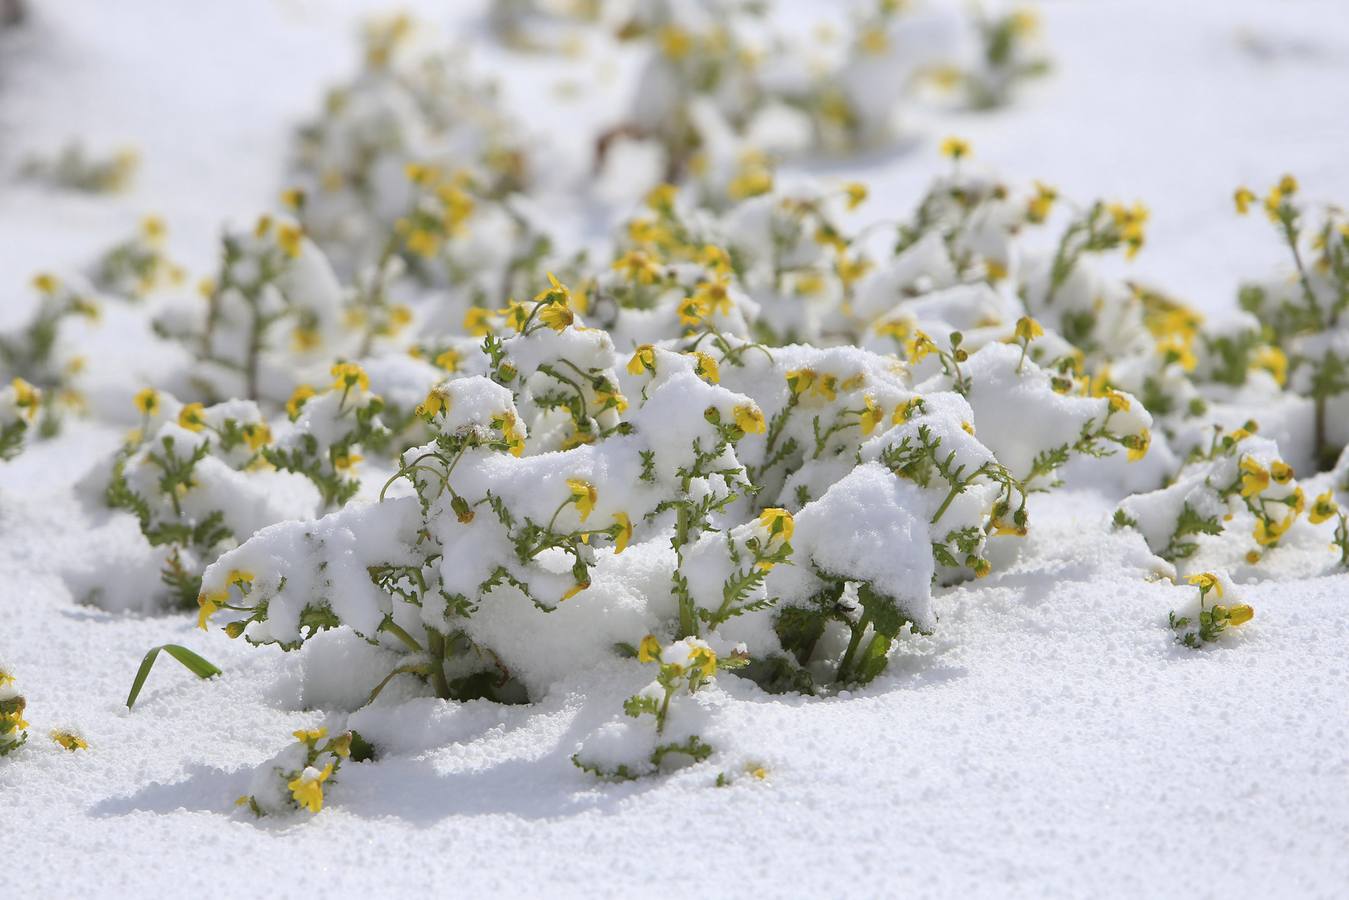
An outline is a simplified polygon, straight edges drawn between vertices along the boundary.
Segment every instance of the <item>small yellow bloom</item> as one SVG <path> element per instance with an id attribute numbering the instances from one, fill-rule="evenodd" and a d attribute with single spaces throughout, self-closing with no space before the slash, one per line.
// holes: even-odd
<path id="1" fill-rule="evenodd" d="M 369 390 L 369 379 L 367 373 L 359 364 L 347 362 L 333 364 L 329 373 L 334 377 L 333 388 L 345 391 L 357 386 L 362 391 Z"/>
<path id="2" fill-rule="evenodd" d="M 1256 352 L 1253 361 L 1255 366 L 1268 372 L 1280 386 L 1284 386 L 1287 380 L 1288 368 L 1288 360 L 1286 355 L 1280 348 L 1273 346 L 1265 346 Z"/>
<path id="3" fill-rule="evenodd" d="M 621 554 L 628 546 L 633 534 L 633 526 L 629 517 L 626 512 L 619 512 L 614 514 L 614 518 L 619 527 L 618 533 L 615 539 L 615 554 Z"/>
<path id="4" fill-rule="evenodd" d="M 1329 490 L 1316 497 L 1310 511 L 1309 520 L 1312 524 L 1320 524 L 1337 515 L 1340 510 L 1334 499 L 1334 490 Z"/>
<path id="5" fill-rule="evenodd" d="M 202 592 L 198 597 L 199 612 L 197 622 L 198 628 L 204 631 L 208 629 L 208 621 L 230 598 L 227 590 L 209 592 Z"/>
<path id="6" fill-rule="evenodd" d="M 719 365 L 716 359 L 704 351 L 692 351 L 695 361 L 695 372 L 701 378 L 711 384 L 719 384 Z"/>
<path id="7" fill-rule="evenodd" d="M 1294 470 L 1281 460 L 1275 460 L 1270 467 L 1270 476 L 1274 482 L 1280 485 L 1288 484 L 1294 478 Z"/>
<path id="8" fill-rule="evenodd" d="M 628 362 L 627 367 L 628 373 L 635 376 L 641 375 L 644 371 L 655 373 L 655 351 L 652 344 L 642 344 L 637 347 L 633 355 Z"/>
<path id="9" fill-rule="evenodd" d="M 766 508 L 759 514 L 759 524 L 769 532 L 770 541 L 779 538 L 785 542 L 790 541 L 794 530 L 794 520 L 792 514 L 783 508 Z"/>
<path id="10" fill-rule="evenodd" d="M 60 287 L 60 281 L 54 276 L 48 273 L 40 273 L 33 278 L 32 283 L 33 287 L 40 293 L 49 296 L 55 293 Z"/>
<path id="11" fill-rule="evenodd" d="M 433 361 L 434 365 L 448 372 L 452 373 L 457 371 L 460 365 L 461 359 L 461 354 L 456 349 L 447 349 L 436 356 Z"/>
<path id="12" fill-rule="evenodd" d="M 50 736 L 52 740 L 66 750 L 73 752 L 79 750 L 89 750 L 89 745 L 85 739 L 74 732 L 58 730 L 51 732 Z"/>
<path id="13" fill-rule="evenodd" d="M 1241 604 L 1236 606 L 1231 607 L 1226 610 L 1226 621 L 1229 626 L 1239 626 L 1251 620 L 1254 615 L 1254 611 L 1252 607 L 1246 604 Z"/>
<path id="14" fill-rule="evenodd" d="M 1211 573 L 1198 573 L 1187 577 L 1187 582 L 1198 587 L 1202 595 L 1206 595 L 1210 591 L 1214 591 L 1218 598 L 1223 597 L 1223 587 L 1217 576 Z"/>
<path id="15" fill-rule="evenodd" d="M 348 471 L 356 467 L 359 463 L 363 461 L 363 455 L 352 453 L 348 450 L 344 450 L 335 453 L 332 458 L 332 464 L 335 470 L 341 472 Z"/>
<path id="16" fill-rule="evenodd" d="M 204 406 L 199 401 L 185 405 L 181 410 L 178 417 L 178 424 L 185 429 L 195 432 L 201 431 L 206 425 L 204 417 Z"/>
<path id="17" fill-rule="evenodd" d="M 613 270 L 625 274 L 629 280 L 645 285 L 654 284 L 661 276 L 661 267 L 650 255 L 643 251 L 634 249 L 627 252 L 612 264 Z"/>
<path id="18" fill-rule="evenodd" d="M 662 649 L 658 640 L 654 635 L 649 634 L 641 640 L 638 650 L 638 661 L 644 663 L 648 663 L 656 661 L 660 658 L 661 650 Z"/>
<path id="19" fill-rule="evenodd" d="M 565 482 L 571 493 L 570 502 L 574 503 L 579 513 L 580 521 L 585 522 L 593 510 L 597 500 L 597 490 L 593 485 L 583 479 L 569 479 Z"/>
<path id="20" fill-rule="evenodd" d="M 315 729 L 303 729 L 293 732 L 293 735 L 297 741 L 309 744 L 313 744 L 324 738 L 328 735 L 328 730 L 325 726 Z"/>
<path id="21" fill-rule="evenodd" d="M 575 584 L 562 595 L 559 602 L 565 601 L 573 597 L 589 588 L 591 582 L 587 581 L 585 582 L 579 582 Z"/>
<path id="22" fill-rule="evenodd" d="M 1242 496 L 1247 498 L 1258 495 L 1268 488 L 1270 483 L 1270 473 L 1254 459 L 1245 455 L 1238 466 L 1241 473 L 1240 483 Z"/>
<path id="23" fill-rule="evenodd" d="M 17 377 L 12 380 L 11 384 L 14 394 L 14 403 L 28 421 L 34 421 L 41 404 L 41 391 L 23 379 Z"/>
<path id="24" fill-rule="evenodd" d="M 1151 438 L 1150 431 L 1145 428 L 1139 434 L 1123 437 L 1123 444 L 1127 450 L 1127 461 L 1132 462 L 1139 461 L 1145 457 L 1150 446 Z"/>
<path id="25" fill-rule="evenodd" d="M 414 413 L 419 417 L 430 419 L 443 412 L 447 412 L 451 407 L 452 400 L 447 390 L 442 386 L 437 386 L 430 391 L 423 402 L 415 408 Z"/>
<path id="26" fill-rule="evenodd" d="M 252 451 L 257 452 L 271 442 L 272 436 L 269 425 L 263 422 L 244 424 L 242 431 L 246 443 Z"/>
<path id="27" fill-rule="evenodd" d="M 556 331 L 561 332 L 574 323 L 574 314 L 566 304 L 550 303 L 539 312 L 539 319 L 546 325 Z"/>
<path id="28" fill-rule="evenodd" d="M 153 416 L 158 412 L 160 404 L 159 394 L 152 388 L 145 388 L 138 392 L 134 398 L 134 402 L 137 409 L 147 416 Z"/>
<path id="29" fill-rule="evenodd" d="M 1043 327 L 1034 319 L 1030 317 L 1022 317 L 1016 322 L 1015 331 L 1015 336 L 1017 340 L 1027 343 L 1044 335 Z"/>
<path id="30" fill-rule="evenodd" d="M 286 403 L 286 409 L 289 416 L 292 420 L 297 418 L 306 401 L 316 395 L 315 389 L 309 385 L 303 384 L 296 387 L 292 394 Z"/>
<path id="31" fill-rule="evenodd" d="M 851 211 L 856 209 L 865 202 L 868 197 L 868 188 L 864 184 L 857 182 L 851 182 L 843 186 L 843 190 L 847 198 L 847 208 Z"/>
<path id="32" fill-rule="evenodd" d="M 1250 206 L 1257 198 L 1253 191 L 1248 188 L 1243 186 L 1238 188 L 1234 193 L 1233 198 L 1238 215 L 1245 215 L 1249 212 Z"/>
<path id="33" fill-rule="evenodd" d="M 1254 535 L 1256 542 L 1262 546 L 1272 546 L 1278 542 L 1291 525 L 1294 517 L 1290 517 L 1280 522 L 1262 518 L 1257 520 Z"/>
<path id="34" fill-rule="evenodd" d="M 305 192 L 297 188 L 290 188 L 282 192 L 281 197 L 282 203 L 286 206 L 294 210 L 298 210 L 303 207 L 306 197 Z"/>
<path id="35" fill-rule="evenodd" d="M 466 311 L 463 322 L 464 331 L 471 336 L 482 337 L 490 333 L 492 329 L 491 322 L 492 311 L 482 307 L 474 306 Z"/>
<path id="36" fill-rule="evenodd" d="M 710 678 L 714 676 L 717 668 L 717 655 L 710 647 L 696 646 L 690 652 L 688 658 L 692 668 L 698 671 L 703 678 Z"/>
<path id="37" fill-rule="evenodd" d="M 312 813 L 317 813 L 321 811 L 324 800 L 322 785 L 333 774 L 334 764 L 330 763 L 321 771 L 317 770 L 312 767 L 308 767 L 295 779 L 288 783 L 288 787 L 295 801 L 300 807 L 308 809 Z"/>
<path id="38" fill-rule="evenodd" d="M 872 396 L 868 394 L 864 398 L 864 407 L 859 419 L 859 423 L 863 437 L 869 437 L 885 417 L 884 410 L 876 404 Z"/>
<path id="39" fill-rule="evenodd" d="M 299 227 L 289 223 L 285 223 L 277 227 L 277 242 L 285 254 L 292 258 L 298 257 L 301 250 L 301 243 L 303 239 L 303 231 Z"/>
<path id="40" fill-rule="evenodd" d="M 941 154 L 955 160 L 959 160 L 969 155 L 971 151 L 970 145 L 966 140 L 952 136 L 943 140 L 940 146 L 940 150 Z"/>
<path id="41" fill-rule="evenodd" d="M 916 330 L 908 342 L 906 348 L 906 353 L 911 363 L 918 363 L 929 355 L 938 351 L 937 347 L 930 337 L 920 330 Z"/>
<path id="42" fill-rule="evenodd" d="M 748 405 L 738 405 L 733 409 L 733 414 L 736 425 L 747 434 L 762 433 L 766 431 L 766 424 L 763 413 L 756 406 Z"/>

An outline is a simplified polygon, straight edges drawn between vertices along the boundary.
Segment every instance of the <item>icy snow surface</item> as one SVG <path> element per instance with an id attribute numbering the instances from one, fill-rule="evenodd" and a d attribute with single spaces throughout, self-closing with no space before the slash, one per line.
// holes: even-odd
<path id="1" fill-rule="evenodd" d="M 1175 591 L 1143 580 L 1149 563 L 1137 540 L 1107 533 L 1108 505 L 1087 493 L 1041 501 L 1022 561 L 933 600 L 940 624 L 932 637 L 904 641 L 887 674 L 858 694 L 825 700 L 768 696 L 733 676 L 719 679 L 737 707 L 709 738 L 766 767 L 768 777 L 715 790 L 706 768 L 623 786 L 600 785 L 568 762 L 579 738 L 614 713 L 625 694 L 599 673 L 560 686 L 532 708 L 419 701 L 361 711 L 351 723 L 390 749 L 377 765 L 348 765 L 318 818 L 252 821 L 229 813 L 256 765 L 277 752 L 295 728 L 320 724 L 318 708 L 359 704 L 361 696 L 334 696 L 333 671 L 366 685 L 389 669 L 379 652 L 332 634 L 291 655 L 196 632 L 188 615 L 137 619 L 82 606 L 59 574 L 73 566 L 89 586 L 121 580 L 137 562 L 116 550 L 130 535 L 91 518 L 72 493 L 74 481 L 118 444 L 115 429 L 82 424 L 0 468 L 0 658 L 19 676 L 33 726 L 28 748 L 0 763 L 0 819 L 4 896 L 618 895 L 639 891 L 656 896 L 1341 895 L 1349 883 L 1349 676 L 1344 627 L 1348 576 L 1245 586 L 1258 618 L 1222 648 L 1197 653 L 1176 646 L 1165 621 Z M 1263 230 L 1231 215 L 1231 188 L 1295 171 L 1312 196 L 1349 200 L 1349 17 L 1342 0 L 1060 0 L 1042 5 L 1055 72 L 999 113 L 931 116 L 921 146 L 813 173 L 869 181 L 873 210 L 908 210 L 937 166 L 937 139 L 957 132 L 1007 178 L 1047 178 L 1069 195 L 1138 197 L 1153 207 L 1153 227 L 1134 271 L 1211 311 L 1230 307 L 1238 277 L 1268 272 L 1281 251 Z M 111 199 L 49 193 L 0 181 L 0 327 L 25 316 L 31 273 L 77 265 L 153 211 L 171 223 L 171 255 L 206 273 L 222 218 L 245 222 L 275 201 L 290 127 L 352 63 L 354 21 L 383 4 L 309 0 L 39 0 L 29 34 L 0 38 L 0 166 L 78 135 L 95 148 L 128 142 L 141 148 L 143 169 L 134 191 Z M 508 96 L 533 127 L 581 154 L 570 118 L 617 108 L 626 58 L 511 62 L 483 40 L 480 2 L 420 3 L 424 15 L 463 34 L 475 63 L 505 75 Z M 179 641 L 215 660 L 227 674 L 208 683 L 162 661 L 133 715 L 122 706 L 131 676 L 148 646 Z M 150 380 L 155 365 L 109 333 L 108 357 Z M 93 749 L 69 755 L 45 738 L 51 727 L 78 727 Z M 570 103 L 552 93 L 563 77 L 597 88 Z M 788 10 L 809 20 L 815 4 L 796 0 Z"/>

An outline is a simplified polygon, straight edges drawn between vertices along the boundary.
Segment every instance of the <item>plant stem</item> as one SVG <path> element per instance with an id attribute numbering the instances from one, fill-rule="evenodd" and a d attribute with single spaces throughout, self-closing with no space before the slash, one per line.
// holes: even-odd
<path id="1" fill-rule="evenodd" d="M 863 614 L 856 624 L 852 627 L 852 634 L 844 655 L 840 662 L 836 676 L 836 681 L 843 683 L 849 673 L 854 656 L 864 634 L 871 622 L 871 612 L 864 608 Z"/>
<path id="2" fill-rule="evenodd" d="M 451 699 L 450 691 L 444 668 L 444 663 L 446 651 L 446 643 L 444 635 L 432 628 L 427 628 L 427 634 L 428 652 L 430 656 L 430 663 L 432 684 L 438 698 L 446 700 Z"/>

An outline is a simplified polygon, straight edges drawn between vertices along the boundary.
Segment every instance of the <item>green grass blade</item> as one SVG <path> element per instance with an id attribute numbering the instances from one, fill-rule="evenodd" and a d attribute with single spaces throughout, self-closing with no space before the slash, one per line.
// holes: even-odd
<path id="1" fill-rule="evenodd" d="M 156 661 L 161 650 L 166 652 L 199 678 L 204 679 L 221 674 L 222 670 L 204 658 L 182 646 L 173 644 L 168 644 L 152 648 L 145 656 L 135 676 L 126 704 L 129 710 L 133 707 Z"/>

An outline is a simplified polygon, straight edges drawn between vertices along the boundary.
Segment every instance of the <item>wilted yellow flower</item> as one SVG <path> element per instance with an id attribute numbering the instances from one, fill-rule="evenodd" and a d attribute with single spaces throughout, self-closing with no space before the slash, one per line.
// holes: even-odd
<path id="1" fill-rule="evenodd" d="M 629 517 L 626 512 L 617 512 L 613 517 L 620 528 L 615 539 L 615 554 L 621 554 L 627 547 L 633 535 L 633 526 Z"/>

